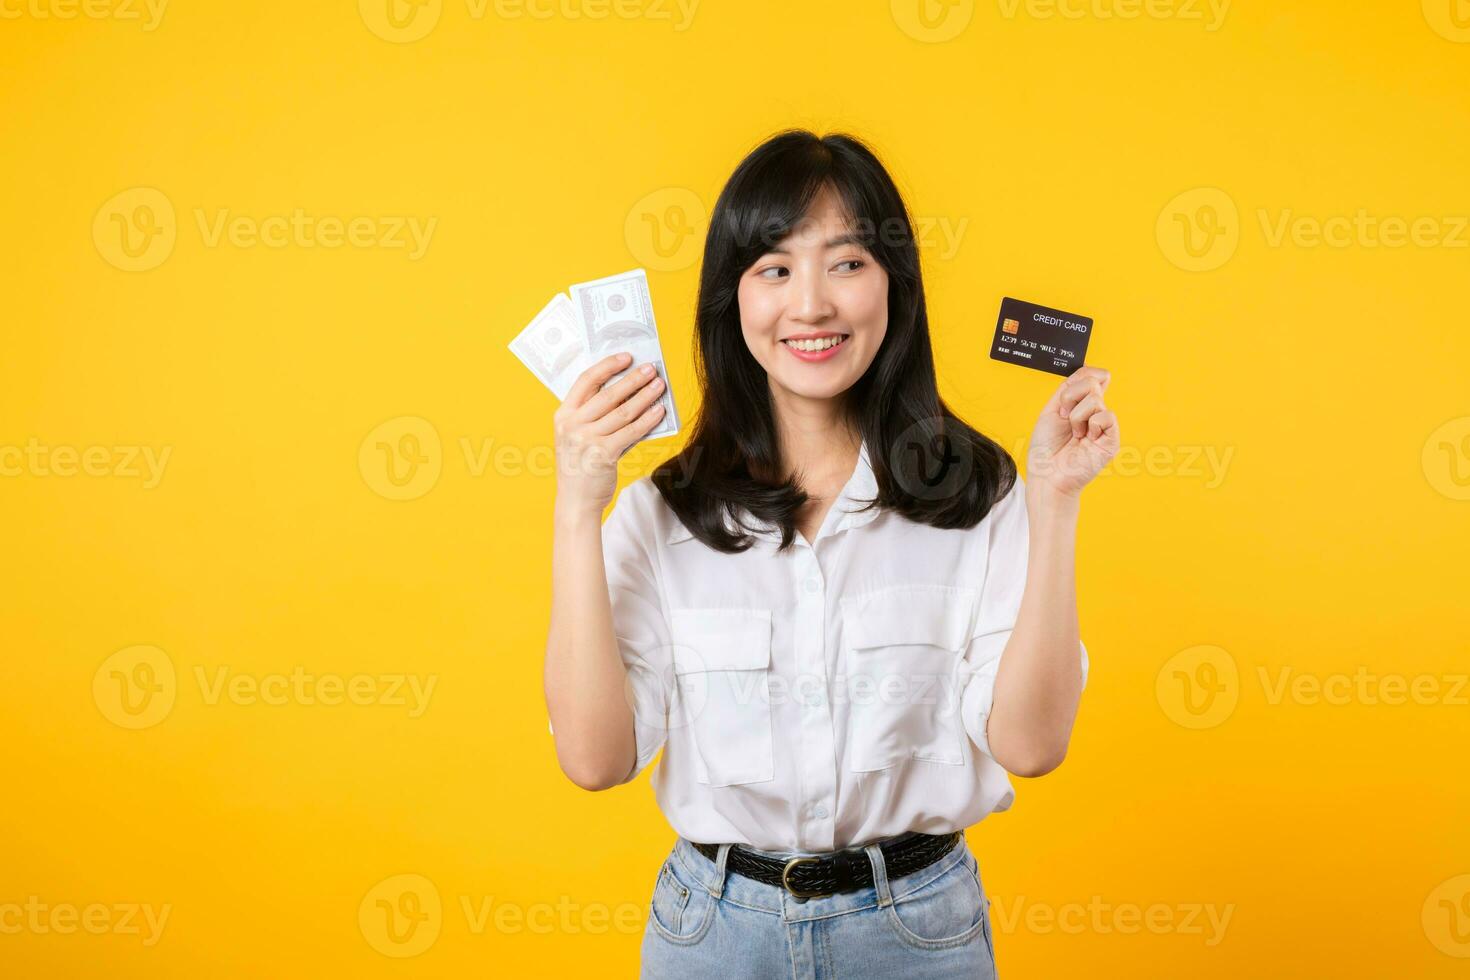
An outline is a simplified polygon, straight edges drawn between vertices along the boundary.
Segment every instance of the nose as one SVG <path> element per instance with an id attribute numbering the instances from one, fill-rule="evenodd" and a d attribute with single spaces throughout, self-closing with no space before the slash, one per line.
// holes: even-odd
<path id="1" fill-rule="evenodd" d="M 789 315 L 793 321 L 804 324 L 818 324 L 833 317 L 836 311 L 828 293 L 826 278 L 822 275 L 802 274 L 794 274 L 793 290 Z"/>

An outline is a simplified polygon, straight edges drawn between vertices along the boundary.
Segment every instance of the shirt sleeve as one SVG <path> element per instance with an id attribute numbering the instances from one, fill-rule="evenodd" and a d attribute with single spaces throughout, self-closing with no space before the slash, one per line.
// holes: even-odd
<path id="1" fill-rule="evenodd" d="M 993 758 L 988 739 L 987 727 L 993 704 L 995 681 L 1004 650 L 1016 624 L 1026 581 L 1029 547 L 1029 534 L 1024 483 L 1019 475 L 1012 489 L 993 509 L 986 522 L 989 526 L 988 552 L 977 617 L 964 658 L 964 669 L 968 674 L 962 697 L 961 710 L 966 731 L 981 751 Z M 1086 646 L 1079 641 L 1082 682 L 1086 687 L 1089 665 Z"/>
<path id="2" fill-rule="evenodd" d="M 647 767 L 666 740 L 673 678 L 670 631 L 658 579 L 659 528 L 656 519 L 657 489 L 645 478 L 623 489 L 602 531 L 604 561 L 616 643 L 628 677 L 625 689 L 634 710 L 636 763 L 623 782 L 631 781 Z"/>

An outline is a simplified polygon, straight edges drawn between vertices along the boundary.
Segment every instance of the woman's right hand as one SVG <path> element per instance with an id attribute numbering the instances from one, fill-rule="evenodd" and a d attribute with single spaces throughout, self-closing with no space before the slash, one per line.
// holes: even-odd
<path id="1" fill-rule="evenodd" d="M 594 513 L 599 516 L 613 498 L 617 482 L 617 462 L 624 452 L 660 423 L 664 410 L 657 401 L 666 383 L 654 373 L 653 364 L 640 365 L 608 388 L 599 390 L 610 377 L 628 366 L 633 356 L 621 352 L 605 358 L 583 371 L 554 415 L 555 448 L 557 465 L 557 508 Z"/>

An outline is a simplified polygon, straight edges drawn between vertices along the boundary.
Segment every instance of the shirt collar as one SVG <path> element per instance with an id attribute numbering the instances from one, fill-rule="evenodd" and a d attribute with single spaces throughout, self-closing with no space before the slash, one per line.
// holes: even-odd
<path id="1" fill-rule="evenodd" d="M 865 439 L 861 445 L 858 459 L 853 473 L 834 502 L 825 519 L 817 539 L 865 525 L 877 517 L 880 509 L 876 506 L 865 511 L 859 509 L 877 496 L 878 490 L 876 478 L 871 465 L 867 443 Z M 666 540 L 669 545 L 693 538 L 692 534 L 676 516 Z M 757 538 L 779 543 L 781 536 L 779 527 L 748 532 Z"/>

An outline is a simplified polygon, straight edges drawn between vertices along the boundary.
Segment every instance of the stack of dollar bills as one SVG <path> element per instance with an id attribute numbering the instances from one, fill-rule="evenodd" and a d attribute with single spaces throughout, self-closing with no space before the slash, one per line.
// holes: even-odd
<path id="1" fill-rule="evenodd" d="M 657 426 L 643 438 L 648 440 L 677 434 L 679 423 L 660 345 L 646 273 L 642 268 L 624 273 L 571 286 L 568 294 L 558 293 L 508 346 L 510 350 L 559 399 L 564 400 L 577 377 L 588 367 L 612 353 L 629 352 L 633 357 L 630 367 L 612 377 L 606 384 L 615 383 L 629 368 L 652 362 L 659 377 L 663 378 L 666 386 L 660 398 L 665 413 Z"/>

